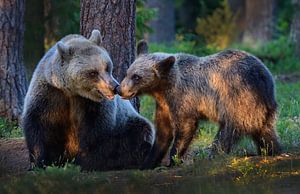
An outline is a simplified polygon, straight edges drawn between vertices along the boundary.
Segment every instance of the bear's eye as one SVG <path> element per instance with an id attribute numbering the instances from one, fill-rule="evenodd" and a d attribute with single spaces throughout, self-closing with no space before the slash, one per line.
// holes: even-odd
<path id="1" fill-rule="evenodd" d="M 141 78 L 142 77 L 136 74 L 135 73 L 132 77 L 132 80 L 137 81 L 139 81 Z"/>
<path id="2" fill-rule="evenodd" d="M 97 71 L 90 71 L 92 72 L 88 72 L 87 75 L 89 78 L 97 78 L 99 76 L 99 72 Z"/>

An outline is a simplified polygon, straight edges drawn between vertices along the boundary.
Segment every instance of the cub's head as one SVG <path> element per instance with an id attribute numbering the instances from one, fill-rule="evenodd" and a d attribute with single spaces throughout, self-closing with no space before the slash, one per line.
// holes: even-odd
<path id="1" fill-rule="evenodd" d="M 163 79 L 168 79 L 168 74 L 171 68 L 175 62 L 175 57 L 168 54 L 158 53 L 148 54 L 148 47 L 146 41 L 139 41 L 137 48 L 137 59 L 132 63 L 127 71 L 126 76 L 121 83 L 120 87 L 118 87 L 117 91 L 120 96 L 127 99 L 145 93 L 150 93 L 157 89 L 157 88 L 161 86 Z"/>
<path id="2" fill-rule="evenodd" d="M 64 40 L 57 43 L 57 48 L 58 60 L 57 64 L 60 64 L 60 68 L 63 85 L 66 90 L 71 93 L 77 95 L 90 99 L 94 101 L 99 101 L 104 98 L 111 100 L 113 99 L 115 94 L 116 88 L 119 85 L 117 81 L 113 78 L 112 74 L 113 64 L 106 50 L 101 46 L 102 42 L 101 33 L 97 30 L 93 30 L 93 31 L 89 39 L 87 39 L 81 36 L 76 36 L 73 38 L 65 38 L 65 42 Z"/>

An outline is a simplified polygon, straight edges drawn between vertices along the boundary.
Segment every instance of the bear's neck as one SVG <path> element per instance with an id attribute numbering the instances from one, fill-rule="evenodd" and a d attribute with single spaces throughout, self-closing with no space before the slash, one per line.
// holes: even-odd
<path id="1" fill-rule="evenodd" d="M 150 95 L 155 99 L 156 103 L 162 107 L 164 107 L 169 104 L 169 101 L 168 96 L 171 94 L 168 94 L 172 91 L 170 91 L 171 87 L 167 88 L 168 87 L 165 87 L 158 89 L 148 94 Z"/>

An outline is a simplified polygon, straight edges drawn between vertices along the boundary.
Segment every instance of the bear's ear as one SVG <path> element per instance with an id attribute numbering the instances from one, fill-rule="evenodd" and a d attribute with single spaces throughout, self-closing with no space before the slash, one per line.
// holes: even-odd
<path id="1" fill-rule="evenodd" d="M 147 54 L 148 52 L 148 46 L 146 41 L 144 40 L 142 40 L 138 42 L 137 49 L 137 56 L 138 56 L 142 54 Z"/>
<path id="2" fill-rule="evenodd" d="M 169 72 L 169 71 L 174 64 L 176 59 L 175 58 L 174 56 L 170 56 L 157 63 L 153 66 L 153 68 L 157 76 L 160 77 L 168 72 Z"/>
<path id="3" fill-rule="evenodd" d="M 69 59 L 67 58 L 71 57 L 72 53 L 72 51 L 70 47 L 61 42 L 58 42 L 57 45 L 57 49 L 59 53 L 63 60 L 64 59 Z"/>
<path id="4" fill-rule="evenodd" d="M 94 29 L 91 34 L 90 38 L 88 39 L 92 42 L 93 42 L 99 46 L 102 44 L 102 38 L 101 34 L 99 30 Z"/>

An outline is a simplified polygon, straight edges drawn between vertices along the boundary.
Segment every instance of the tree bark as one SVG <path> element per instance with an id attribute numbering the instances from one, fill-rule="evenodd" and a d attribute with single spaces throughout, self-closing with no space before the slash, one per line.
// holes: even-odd
<path id="1" fill-rule="evenodd" d="M 26 0 L 25 21 L 26 26 L 24 38 L 24 59 L 26 70 L 27 77 L 31 77 L 31 75 L 40 59 L 43 57 L 45 49 L 44 46 L 44 36 L 45 32 L 44 25 L 45 20 L 44 19 L 44 4 L 43 0 Z"/>
<path id="2" fill-rule="evenodd" d="M 276 6 L 277 0 L 246 0 L 246 23 L 245 30 L 243 38 L 244 43 L 262 42 L 263 43 L 272 39 L 274 34 L 275 26 L 275 16 Z"/>
<path id="3" fill-rule="evenodd" d="M 294 5 L 294 13 L 292 22 L 291 26 L 291 30 L 290 35 L 291 39 L 295 44 L 295 50 L 296 54 L 300 59 L 300 0 L 295 0 L 293 1 Z"/>
<path id="4" fill-rule="evenodd" d="M 4 117 L 10 120 L 19 120 L 21 111 L 22 111 L 23 101 L 26 91 L 26 85 L 25 70 L 23 64 L 23 48 L 24 24 L 23 19 L 25 7 L 24 0 L 0 0 L 0 54 L 0 100 L 0 117 Z"/>
<path id="5" fill-rule="evenodd" d="M 235 16 L 237 13 L 236 23 L 238 27 L 238 34 L 237 41 L 241 42 L 243 38 L 244 32 L 246 25 L 246 15 L 245 8 L 246 0 L 228 0 L 229 5 L 232 12 Z"/>
<path id="6" fill-rule="evenodd" d="M 89 37 L 92 30 L 95 29 L 99 29 L 103 37 L 103 46 L 109 53 L 112 59 L 114 66 L 113 74 L 119 82 L 125 77 L 126 71 L 135 58 L 135 13 L 136 9 L 135 5 L 136 1 L 134 0 L 81 0 L 80 27 L 80 33 L 86 37 Z M 132 101 L 134 106 L 138 110 L 139 106 L 139 102 L 137 98 Z"/>
<path id="7" fill-rule="evenodd" d="M 174 41 L 175 37 L 175 12 L 174 1 L 172 0 L 148 0 L 147 3 L 147 7 L 152 8 L 157 8 L 158 10 L 158 15 L 156 19 L 150 22 L 150 26 L 154 31 L 153 33 L 149 35 L 149 40 L 152 42 L 159 42 L 157 43 L 166 42 L 170 42 Z"/>

